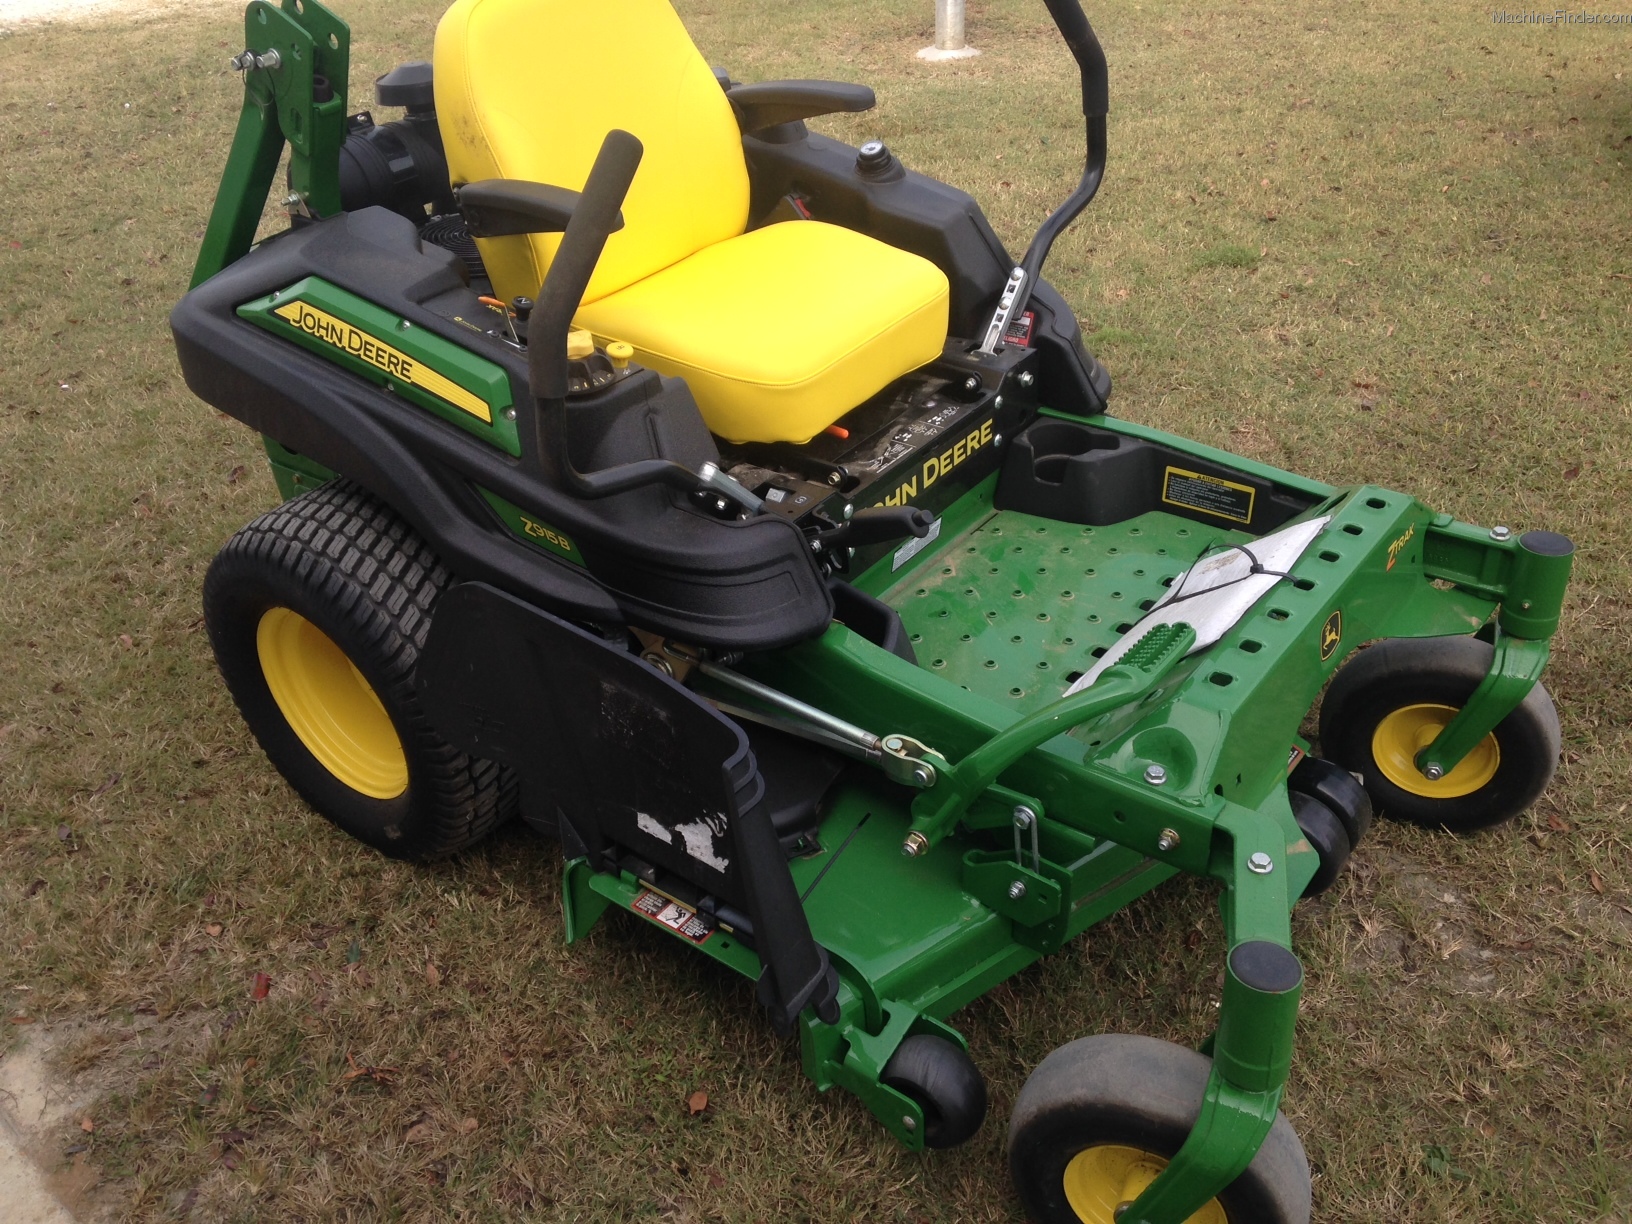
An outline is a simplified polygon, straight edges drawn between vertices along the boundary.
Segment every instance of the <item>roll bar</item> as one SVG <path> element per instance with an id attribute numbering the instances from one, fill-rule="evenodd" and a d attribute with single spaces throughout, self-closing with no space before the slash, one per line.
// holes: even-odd
<path id="1" fill-rule="evenodd" d="M 1082 110 L 1086 121 L 1086 166 L 1078 185 L 1065 202 L 1044 221 L 1011 275 L 989 324 L 980 351 L 993 354 L 1002 343 L 1010 319 L 1022 314 L 1038 281 L 1043 264 L 1057 236 L 1090 204 L 1102 181 L 1107 160 L 1108 66 L 1103 50 L 1078 0 L 1043 0 L 1069 48 L 1081 73 Z"/>

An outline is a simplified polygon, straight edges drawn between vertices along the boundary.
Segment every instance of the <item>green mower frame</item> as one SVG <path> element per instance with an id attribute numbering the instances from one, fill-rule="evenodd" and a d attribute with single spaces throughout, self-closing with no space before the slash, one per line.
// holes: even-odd
<path id="1" fill-rule="evenodd" d="M 1454 697 L 1402 690 L 1396 708 L 1444 710 L 1409 746 L 1411 774 L 1350 760 L 1382 813 L 1464 829 L 1515 813 L 1437 819 L 1438 785 L 1502 736 L 1523 735 L 1559 617 L 1573 551 L 1562 536 L 1475 527 L 1381 487 L 1337 488 L 1109 416 L 1094 402 L 1047 402 L 1039 365 L 1011 342 L 1008 366 L 990 374 L 994 416 L 917 454 L 872 490 L 826 489 L 824 532 L 875 506 L 884 513 L 961 466 L 946 503 L 899 548 L 859 548 L 847 585 L 895 613 L 917 663 L 839 618 L 797 642 L 740 651 L 703 647 L 639 624 L 638 666 L 742 722 L 771 726 L 863 761 L 823 797 L 818 834 L 787 861 L 792 887 L 838 982 L 824 1008 L 808 997 L 795 1011 L 805 1071 L 818 1087 L 848 1089 L 909 1149 L 935 1145 L 943 1101 L 896 1061 L 913 1037 L 967 1049 L 949 1020 L 957 1010 L 1181 871 L 1218 881 L 1227 957 L 1217 1030 L 1202 1052 L 1212 1059 L 1187 1136 L 1111 1197 L 1122 1224 L 1176 1224 L 1218 1198 L 1236 1224 L 1250 1217 L 1228 1197 L 1274 1128 L 1290 1065 L 1303 972 L 1291 948 L 1290 911 L 1307 890 L 1327 886 L 1370 820 L 1369 809 L 1302 817 L 1321 789 L 1287 781 L 1308 775 L 1300 723 L 1355 649 L 1383 639 L 1458 639 L 1483 674 Z M 289 513 L 339 472 L 423 531 L 416 509 L 319 444 L 315 427 L 276 428 L 273 414 L 241 411 L 239 391 L 266 375 L 211 373 L 230 333 L 287 365 L 321 363 L 351 391 L 414 423 L 408 447 L 476 446 L 520 464 L 540 388 L 397 303 L 367 299 L 316 274 L 220 288 L 293 241 L 253 242 L 285 145 L 290 151 L 287 207 L 297 236 L 344 218 L 339 158 L 347 137 L 348 27 L 315 0 L 253 1 L 246 12 L 245 103 L 188 296 L 175 317 L 184 368 L 197 393 L 261 430 Z M 565 935 L 579 941 L 610 910 L 629 910 L 764 987 L 768 957 L 729 911 L 711 910 L 635 862 L 569 851 Z M 1016 428 L 1039 440 L 1047 428 L 1156 456 L 1160 498 L 1111 522 L 1066 521 L 1014 505 Z M 597 574 L 594 540 L 526 490 L 469 466 L 458 469 L 488 508 L 480 528 L 579 584 Z M 1173 608 L 1202 561 L 1238 551 L 1271 587 L 1205 641 Z M 486 405 L 485 424 L 376 357 L 294 324 L 278 307 L 297 301 Z M 1251 549 L 1269 535 L 1256 514 L 1273 497 L 1291 507 L 1275 527 L 1320 524 L 1284 570 L 1260 564 Z M 1099 47 L 1074 0 L 1048 0 L 1083 69 L 1090 134 L 1105 120 L 1090 79 Z M 1037 1219 L 1098 1219 L 1074 1191 L 1020 1186 Z M 1527 804 L 1552 773 L 1543 733 L 1526 776 L 1500 783 Z M 1029 278 L 1086 198 L 1051 219 Z M 1043 1176 L 1023 1148 L 1030 1138 L 1010 1135 L 1017 1178 Z M 1350 736 L 1362 754 L 1391 715 L 1386 710 Z M 1076 670 L 1109 653 L 1115 661 L 1067 694 Z M 503 762 L 500 732 L 467 734 Z M 1381 679 L 1343 702 L 1354 718 Z M 560 611 L 568 624 L 606 623 Z"/>

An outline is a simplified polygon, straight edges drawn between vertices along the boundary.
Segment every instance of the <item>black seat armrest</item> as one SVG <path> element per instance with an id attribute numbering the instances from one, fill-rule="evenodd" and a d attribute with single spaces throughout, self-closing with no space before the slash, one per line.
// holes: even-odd
<path id="1" fill-rule="evenodd" d="M 564 232 L 580 198 L 580 193 L 566 188 L 523 180 L 487 179 L 456 188 L 455 197 L 468 230 L 473 237 L 488 238 L 517 235 Z M 620 211 L 612 230 L 622 229 L 623 221 Z"/>
<path id="2" fill-rule="evenodd" d="M 785 124 L 827 114 L 863 112 L 871 109 L 876 101 L 874 91 L 869 87 L 845 83 L 809 80 L 789 80 L 736 85 L 726 91 L 738 117 L 740 128 L 746 136 Z"/>

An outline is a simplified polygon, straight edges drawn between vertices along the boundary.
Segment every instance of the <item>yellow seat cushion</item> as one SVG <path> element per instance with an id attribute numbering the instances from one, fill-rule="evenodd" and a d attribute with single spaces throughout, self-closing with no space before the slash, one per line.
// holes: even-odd
<path id="1" fill-rule="evenodd" d="M 949 286 L 945 273 L 928 261 L 848 229 L 814 221 L 792 221 L 763 228 L 710 246 L 664 270 L 579 308 L 576 323 L 604 339 L 631 343 L 641 364 L 686 379 L 712 432 L 736 442 L 806 441 L 897 377 L 940 357 L 947 331 Z"/>
<path id="2" fill-rule="evenodd" d="M 606 133 L 615 127 L 635 134 L 645 154 L 622 209 L 626 226 L 609 239 L 583 299 L 578 322 L 604 338 L 632 343 L 642 364 L 686 379 L 711 430 L 733 441 L 805 441 L 899 376 L 940 356 L 946 332 L 949 293 L 947 279 L 933 264 L 858 233 L 818 222 L 792 222 L 745 234 L 751 190 L 738 123 L 723 91 L 667 0 L 456 0 L 438 26 L 433 64 L 439 126 L 454 184 L 505 177 L 581 189 Z M 498 297 L 535 296 L 561 239 L 557 234 L 477 240 Z"/>
<path id="3" fill-rule="evenodd" d="M 633 133 L 645 145 L 642 163 L 622 208 L 626 226 L 609 240 L 584 297 L 589 302 L 669 266 L 710 244 L 741 234 L 748 221 L 749 184 L 738 122 L 712 71 L 666 0 L 457 0 L 439 22 L 434 50 L 434 78 L 439 127 L 454 184 L 493 178 L 529 180 L 580 190 L 608 131 L 617 128 Z M 561 240 L 557 233 L 477 240 L 498 297 L 534 296 Z"/>

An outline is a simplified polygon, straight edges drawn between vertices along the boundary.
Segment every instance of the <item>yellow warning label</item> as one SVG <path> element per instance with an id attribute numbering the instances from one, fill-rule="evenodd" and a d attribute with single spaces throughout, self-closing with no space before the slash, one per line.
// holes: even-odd
<path id="1" fill-rule="evenodd" d="M 1165 470 L 1161 499 L 1164 503 L 1245 524 L 1252 520 L 1256 491 L 1250 486 L 1210 475 L 1168 465 Z"/>
<path id="2" fill-rule="evenodd" d="M 415 359 L 366 332 L 303 301 L 298 300 L 277 308 L 274 313 L 307 334 L 385 372 L 430 393 L 487 423 L 493 422 L 490 406 L 478 396 Z"/>

